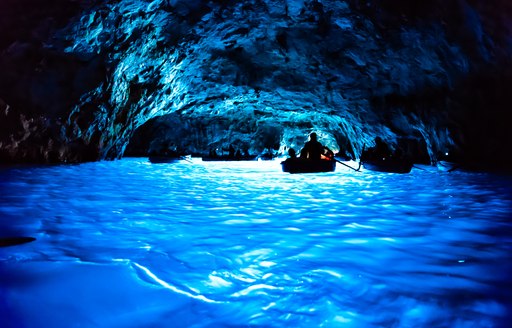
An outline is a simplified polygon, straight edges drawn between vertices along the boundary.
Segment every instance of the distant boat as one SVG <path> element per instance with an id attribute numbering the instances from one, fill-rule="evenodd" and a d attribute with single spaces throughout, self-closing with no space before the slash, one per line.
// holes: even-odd
<path id="1" fill-rule="evenodd" d="M 412 167 L 420 170 L 423 171 L 433 172 L 437 172 L 438 170 L 437 166 L 432 164 L 426 164 L 418 163 L 414 163 Z"/>
<path id="2" fill-rule="evenodd" d="M 257 157 L 258 160 L 265 161 L 274 160 L 277 156 L 273 154 L 267 153 L 263 153 L 265 154 L 262 154 L 258 156 Z"/>
<path id="3" fill-rule="evenodd" d="M 299 158 L 289 158 L 282 162 L 281 163 L 283 172 L 294 173 L 312 173 L 331 172 L 335 171 L 336 165 L 336 160 L 314 160 Z"/>
<path id="4" fill-rule="evenodd" d="M 461 166 L 458 164 L 453 162 L 443 161 L 438 161 L 436 164 L 438 170 L 447 172 L 451 172 L 459 168 Z"/>
<path id="5" fill-rule="evenodd" d="M 202 161 L 249 161 L 256 160 L 257 156 L 256 155 L 236 156 L 223 155 L 221 156 L 216 156 L 212 157 L 208 156 L 206 157 L 202 157 Z"/>
<path id="6" fill-rule="evenodd" d="M 155 164 L 164 163 L 172 163 L 184 160 L 190 161 L 191 157 L 191 155 L 167 155 L 169 156 L 161 155 L 152 155 L 148 157 L 150 162 Z"/>
<path id="7" fill-rule="evenodd" d="M 392 173 L 409 173 L 414 165 L 408 161 L 389 160 L 368 160 L 363 162 L 363 167 L 366 169 L 379 172 Z"/>
<path id="8" fill-rule="evenodd" d="M 413 164 L 413 167 L 423 171 L 434 172 L 442 171 L 445 172 L 451 172 L 453 171 L 461 168 L 460 164 L 451 162 L 443 161 L 439 161 L 434 164 L 430 165 L 426 164 Z"/>

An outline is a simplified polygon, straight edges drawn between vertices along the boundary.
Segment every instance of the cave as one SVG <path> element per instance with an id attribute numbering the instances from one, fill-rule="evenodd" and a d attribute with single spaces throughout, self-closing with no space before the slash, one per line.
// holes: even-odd
<path id="1" fill-rule="evenodd" d="M 510 122 L 512 74 L 512 2 L 505 0 L 408 1 L 404 0 L 250 0 L 244 1 L 216 0 L 3 0 L 0 4 L 0 166 L 0 300 L 0 317 L 7 318 L 7 327 L 67 326 L 71 323 L 113 326 L 165 326 L 177 321 L 179 327 L 246 326 L 366 326 L 370 327 L 499 326 L 510 318 L 512 291 L 505 275 L 510 272 L 510 227 L 512 144 Z M 313 134 L 332 152 L 335 170 L 317 175 L 286 174 L 280 164 L 291 154 L 298 154 Z M 368 155 L 381 144 L 389 151 L 388 163 L 398 158 L 409 166 L 404 174 L 373 173 Z M 151 165 L 150 157 L 173 148 L 181 150 L 178 163 Z M 212 153 L 227 159 L 236 150 L 255 161 L 205 162 Z M 30 311 L 26 292 L 47 300 L 40 311 Z M 67 287 L 85 298 L 82 307 L 65 292 Z M 422 276 L 433 279 L 415 297 L 413 285 L 423 283 Z M 67 301 L 71 308 L 53 317 L 48 313 Z M 88 291 L 89 279 L 99 278 L 99 285 Z M 414 271 L 415 259 L 424 257 L 421 270 Z M 196 253 L 188 253 L 184 235 L 190 240 Z M 328 253 L 336 252 L 342 266 L 331 261 Z M 116 296 L 125 288 L 130 291 L 123 301 Z M 359 296 L 362 304 L 354 304 L 349 295 Z M 148 306 L 139 305 L 138 298 L 148 298 Z M 104 300 L 98 295 L 111 284 Z M 371 298 L 383 300 L 380 309 Z M 482 276 L 486 269 L 499 273 Z M 294 234 L 302 239 L 294 244 Z"/>
<path id="2" fill-rule="evenodd" d="M 278 145 L 266 145 L 279 154 L 292 147 L 299 147 L 311 131 L 320 131 L 329 147 L 359 158 L 364 147 L 372 146 L 377 135 L 394 149 L 404 141 L 424 145 L 413 154 L 409 154 L 412 160 L 437 162 L 448 150 L 457 161 L 485 169 L 510 167 L 510 135 L 506 120 L 508 116 L 510 72 L 510 5 L 505 1 L 460 1 L 448 4 L 437 1 L 412 5 L 405 1 L 390 1 L 380 5 L 377 1 L 246 1 L 242 2 L 130 1 L 93 3 L 85 1 L 50 1 L 44 5 L 26 0 L 2 3 L 3 54 L 0 66 L 4 73 L 0 79 L 2 116 L 0 157 L 6 163 L 75 163 L 122 158 L 126 154 L 143 154 L 151 140 L 139 140 L 148 137 L 156 139 L 180 138 L 190 153 L 203 154 L 214 144 L 235 142 L 257 153 L 264 151 L 265 145 L 257 137 L 259 130 L 274 126 Z M 164 125 L 178 116 L 188 127 L 187 134 L 172 136 L 169 129 L 143 136 L 144 125 Z M 203 130 L 212 122 L 220 122 L 216 131 Z M 198 144 L 198 136 L 208 139 Z"/>

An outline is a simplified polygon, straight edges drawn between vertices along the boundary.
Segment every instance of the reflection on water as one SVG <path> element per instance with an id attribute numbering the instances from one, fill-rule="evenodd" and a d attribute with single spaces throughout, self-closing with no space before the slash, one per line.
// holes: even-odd
<path id="1" fill-rule="evenodd" d="M 512 206 L 512 186 L 510 177 L 461 172 L 443 173 L 416 171 L 406 175 L 350 171 L 339 166 L 335 173 L 296 175 L 282 173 L 279 162 L 188 162 L 154 165 L 143 159 L 125 159 L 120 161 L 92 163 L 70 166 L 5 168 L 0 171 L 0 236 L 26 235 L 36 237 L 36 241 L 29 244 L 0 248 L 0 316 L 8 327 L 69 327 L 77 324 L 86 327 L 211 327 L 234 326 L 291 327 L 500 327 L 509 320 L 512 301 L 511 271 L 512 225 L 509 218 Z"/>

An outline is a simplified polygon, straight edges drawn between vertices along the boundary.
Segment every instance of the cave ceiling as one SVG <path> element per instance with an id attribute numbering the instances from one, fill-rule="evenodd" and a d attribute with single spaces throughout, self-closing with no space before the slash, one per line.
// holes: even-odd
<path id="1" fill-rule="evenodd" d="M 1 37 L 0 113 L 1 117 L 0 156 L 5 161 L 70 162 L 120 158 L 127 153 L 142 154 L 155 145 L 172 141 L 194 153 L 206 153 L 209 149 L 234 144 L 256 153 L 269 149 L 282 153 L 289 147 L 300 148 L 310 132 L 316 131 L 323 142 L 334 150 L 347 151 L 358 157 L 365 146 L 371 146 L 375 137 L 380 135 L 390 146 L 411 145 L 434 160 L 438 153 L 451 149 L 457 151 L 466 159 L 494 156 L 503 161 L 499 145 L 510 145 L 510 134 L 504 121 L 510 104 L 512 33 L 511 8 L 507 1 L 398 1 L 316 1 L 303 0 L 195 1 L 187 0 L 49 1 L 35 6 L 26 0 L 9 0 L 1 3 L 2 30 L 10 31 Z"/>

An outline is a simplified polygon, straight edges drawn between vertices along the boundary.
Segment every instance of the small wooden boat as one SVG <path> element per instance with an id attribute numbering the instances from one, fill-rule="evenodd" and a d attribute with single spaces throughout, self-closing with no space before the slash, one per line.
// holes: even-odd
<path id="1" fill-rule="evenodd" d="M 148 157 L 150 162 L 155 164 L 164 163 L 172 163 L 177 162 L 183 160 L 188 160 L 188 162 L 191 158 L 191 155 L 171 155 L 167 156 L 163 155 L 152 155 Z"/>
<path id="2" fill-rule="evenodd" d="M 281 163 L 283 172 L 294 173 L 310 173 L 331 172 L 335 171 L 336 165 L 336 160 L 314 160 L 298 158 L 289 158 L 282 162 Z"/>
<path id="3" fill-rule="evenodd" d="M 256 159 L 257 157 L 256 155 L 236 156 L 231 156 L 227 155 L 229 156 L 221 156 L 209 157 L 211 156 L 206 157 L 202 157 L 202 161 L 251 161 Z"/>
<path id="4" fill-rule="evenodd" d="M 452 162 L 444 161 L 438 161 L 436 164 L 438 170 L 446 172 L 451 172 L 461 167 L 460 166 L 460 165 L 456 163 Z"/>
<path id="5" fill-rule="evenodd" d="M 415 168 L 423 171 L 434 172 L 442 171 L 443 172 L 451 172 L 455 170 L 460 169 L 460 165 L 456 163 L 444 161 L 439 161 L 431 165 L 423 164 L 413 164 L 413 168 Z"/>
<path id="6" fill-rule="evenodd" d="M 409 173 L 413 167 L 412 163 L 407 161 L 387 160 L 368 160 L 363 162 L 363 167 L 366 169 L 379 172 L 392 173 Z"/>
<path id="7" fill-rule="evenodd" d="M 423 171 L 430 172 L 437 172 L 438 170 L 437 166 L 431 164 L 415 163 L 413 164 L 413 168 Z"/>
<path id="8" fill-rule="evenodd" d="M 257 156 L 257 160 L 264 161 L 268 161 L 273 160 L 277 157 L 273 154 L 265 153 Z"/>

